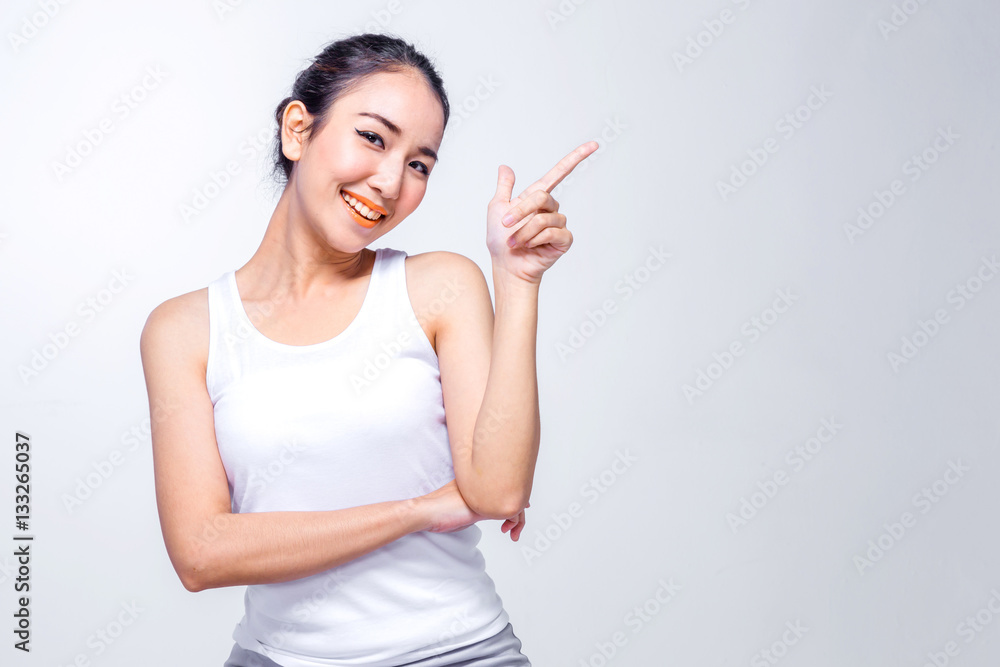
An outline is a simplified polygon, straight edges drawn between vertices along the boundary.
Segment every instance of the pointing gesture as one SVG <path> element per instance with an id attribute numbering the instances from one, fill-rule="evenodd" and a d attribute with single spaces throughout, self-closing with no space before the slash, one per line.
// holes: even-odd
<path id="1" fill-rule="evenodd" d="M 528 282 L 539 283 L 543 274 L 563 254 L 568 250 L 572 242 L 572 234 L 566 227 L 566 216 L 558 212 L 559 205 L 550 192 L 582 161 L 600 147 L 596 141 L 589 141 L 579 146 L 561 160 L 541 178 L 526 188 L 516 197 L 511 198 L 515 179 L 513 170 L 504 164 L 499 167 L 497 190 L 487 209 L 487 245 L 493 258 L 495 267 Z"/>

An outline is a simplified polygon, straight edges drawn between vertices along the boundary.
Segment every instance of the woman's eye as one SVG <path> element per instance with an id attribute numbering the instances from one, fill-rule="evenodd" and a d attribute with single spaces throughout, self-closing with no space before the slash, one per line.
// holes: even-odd
<path id="1" fill-rule="evenodd" d="M 410 166 L 416 166 L 419 172 L 426 175 L 429 174 L 429 170 L 425 164 L 421 162 L 412 162 Z"/>
<path id="2" fill-rule="evenodd" d="M 358 134 L 363 137 L 371 143 L 375 143 L 373 139 L 379 141 L 377 142 L 382 142 L 381 137 L 377 134 L 373 132 L 359 130 L 355 129 Z"/>

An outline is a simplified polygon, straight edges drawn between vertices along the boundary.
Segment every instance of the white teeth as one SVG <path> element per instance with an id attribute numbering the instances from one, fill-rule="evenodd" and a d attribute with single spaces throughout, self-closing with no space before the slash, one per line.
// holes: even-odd
<path id="1" fill-rule="evenodd" d="M 368 208 L 367 206 L 361 203 L 355 198 L 347 194 L 342 192 L 342 197 L 354 208 L 364 217 L 372 221 L 377 220 L 381 217 L 381 214 Z"/>

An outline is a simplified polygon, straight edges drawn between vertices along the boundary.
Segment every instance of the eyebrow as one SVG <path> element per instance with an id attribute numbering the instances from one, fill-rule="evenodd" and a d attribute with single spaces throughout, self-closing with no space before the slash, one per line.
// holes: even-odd
<path id="1" fill-rule="evenodd" d="M 392 133 L 397 136 L 402 133 L 401 129 L 394 123 L 379 114 L 372 112 L 360 112 L 356 115 L 369 117 L 379 121 Z M 439 160 L 438 155 L 430 148 L 425 146 L 421 146 L 417 148 L 422 154 L 431 158 L 438 162 Z"/>

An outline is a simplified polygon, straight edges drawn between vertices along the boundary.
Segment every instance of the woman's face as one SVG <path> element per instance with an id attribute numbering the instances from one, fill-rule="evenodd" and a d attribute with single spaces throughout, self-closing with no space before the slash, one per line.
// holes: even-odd
<path id="1" fill-rule="evenodd" d="M 355 88 L 336 100 L 328 111 L 327 121 L 318 133 L 305 140 L 290 137 L 286 129 L 283 150 L 290 159 L 297 160 L 292 179 L 293 206 L 312 230 L 332 248 L 349 253 L 357 252 L 395 227 L 416 208 L 423 198 L 443 135 L 443 109 L 440 101 L 419 72 L 408 70 L 404 72 L 381 72 L 368 76 Z M 286 125 L 312 120 L 298 102 L 299 109 L 286 110 Z M 367 207 L 356 213 L 358 205 L 345 200 L 345 195 Z M 372 210 L 381 214 L 373 221 Z"/>

